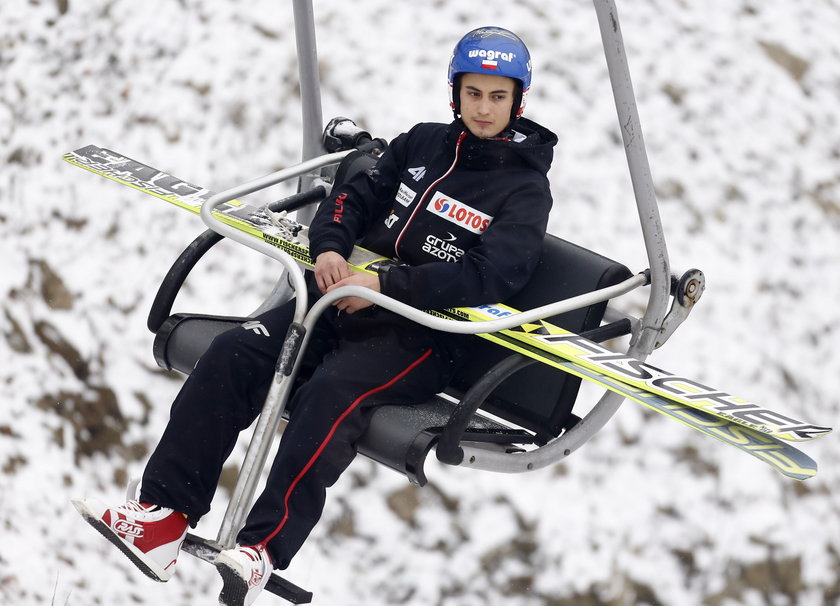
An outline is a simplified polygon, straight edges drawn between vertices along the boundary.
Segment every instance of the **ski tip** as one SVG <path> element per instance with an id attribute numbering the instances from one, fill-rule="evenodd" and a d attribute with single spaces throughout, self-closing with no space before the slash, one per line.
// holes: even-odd
<path id="1" fill-rule="evenodd" d="M 806 441 L 822 437 L 832 432 L 834 428 L 812 425 L 800 425 L 802 426 L 792 427 L 783 432 L 777 434 L 778 437 L 787 441 L 800 442 Z"/>
<path id="2" fill-rule="evenodd" d="M 73 498 L 75 499 L 71 499 L 71 502 L 75 508 L 83 517 L 87 518 L 90 514 L 87 505 L 83 499 L 77 499 Z"/>
<path id="3" fill-rule="evenodd" d="M 778 472 L 787 477 L 799 481 L 804 481 L 817 475 L 818 467 L 817 463 L 803 452 L 792 450 L 785 456 L 777 452 L 777 456 L 767 462 L 771 464 Z"/>
<path id="4" fill-rule="evenodd" d="M 98 520 L 104 512 L 106 508 L 104 505 L 96 501 L 89 499 L 71 499 L 71 502 L 80 515 L 87 521 L 91 523 Z"/>
<path id="5" fill-rule="evenodd" d="M 784 476 L 801 482 L 807 480 L 816 476 L 817 473 L 816 464 L 813 469 L 803 470 L 805 472 L 794 472 L 780 471 Z"/>

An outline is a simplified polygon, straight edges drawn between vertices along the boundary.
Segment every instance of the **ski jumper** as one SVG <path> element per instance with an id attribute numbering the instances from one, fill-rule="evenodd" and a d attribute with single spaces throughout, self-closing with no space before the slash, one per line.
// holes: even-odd
<path id="1" fill-rule="evenodd" d="M 547 177 L 557 136 L 536 123 L 521 118 L 496 139 L 479 139 L 470 134 L 458 120 L 448 125 L 423 122 L 395 139 L 374 167 L 336 188 L 319 209 L 309 231 L 312 257 L 332 250 L 347 258 L 355 243 L 400 262 L 379 276 L 382 293 L 424 310 L 502 302 L 525 286 L 538 261 L 552 203 Z M 374 305 L 349 315 L 330 308 L 316 324 L 289 404 L 290 416 L 262 494 L 258 497 L 237 540 L 241 545 L 265 545 L 276 568 L 286 568 L 322 514 L 326 492 L 356 456 L 356 441 L 365 433 L 372 408 L 380 404 L 412 404 L 426 401 L 445 387 L 474 337 L 433 331 Z M 144 472 L 140 500 L 184 512 L 193 526 L 209 509 L 224 463 L 234 446 L 239 432 L 248 427 L 260 413 L 293 310 L 293 300 L 256 318 L 259 322 L 230 330 L 216 338 L 196 366 L 173 403 L 169 423 Z M 319 295 L 310 279 L 313 300 Z"/>

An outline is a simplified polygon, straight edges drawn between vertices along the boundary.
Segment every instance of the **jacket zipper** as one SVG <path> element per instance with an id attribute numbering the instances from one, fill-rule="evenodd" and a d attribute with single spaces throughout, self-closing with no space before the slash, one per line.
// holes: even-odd
<path id="1" fill-rule="evenodd" d="M 418 210 L 422 207 L 430 191 L 434 188 L 452 172 L 458 163 L 460 152 L 462 142 L 466 135 L 466 131 L 462 131 L 456 142 L 455 157 L 452 164 L 444 174 L 432 183 L 429 186 L 424 192 L 399 234 L 395 242 L 394 247 L 396 257 L 399 258 L 399 246 L 402 238 Z"/>

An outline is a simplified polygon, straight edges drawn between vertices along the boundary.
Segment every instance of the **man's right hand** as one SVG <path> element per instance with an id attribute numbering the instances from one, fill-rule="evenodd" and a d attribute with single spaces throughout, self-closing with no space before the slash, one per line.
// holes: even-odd
<path id="1" fill-rule="evenodd" d="M 337 282 L 353 274 L 347 262 L 339 253 L 332 251 L 328 251 L 319 254 L 315 261 L 314 272 L 317 284 L 319 289 L 322 294 L 326 293 L 327 289 Z"/>

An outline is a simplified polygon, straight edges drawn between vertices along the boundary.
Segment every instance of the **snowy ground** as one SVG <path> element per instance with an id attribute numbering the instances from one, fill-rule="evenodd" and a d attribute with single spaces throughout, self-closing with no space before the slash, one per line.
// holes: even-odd
<path id="1" fill-rule="evenodd" d="M 184 557 L 177 578 L 164 586 L 148 582 L 80 520 L 68 500 L 85 494 L 119 502 L 126 477 L 137 475 L 164 422 L 179 380 L 156 369 L 144 318 L 160 278 L 179 251 L 202 227 L 196 218 L 61 162 L 61 153 L 95 142 L 217 190 L 290 164 L 299 159 L 300 116 L 290 3 L 198 0 L 4 0 L 0 6 L 0 330 L 0 533 L 0 604 L 214 604 L 219 581 L 213 568 Z M 820 475 L 804 484 L 784 479 L 755 460 L 628 403 L 600 435 L 564 464 L 523 477 L 503 477 L 428 464 L 429 486 L 418 491 L 396 475 L 360 459 L 333 491 L 323 523 L 293 565 L 289 578 L 315 592 L 315 604 L 417 604 L 815 606 L 840 604 L 840 452 L 834 435 L 803 447 L 821 464 Z M 699 307 L 653 363 L 819 423 L 835 424 L 840 408 L 840 356 L 837 352 L 840 290 L 840 7 L 836 0 L 716 0 L 692 3 L 651 0 L 618 4 L 673 266 L 703 268 L 709 287 Z M 445 68 L 453 42 L 471 27 L 494 23 L 518 31 L 532 49 L 535 76 L 527 113 L 561 135 L 551 179 L 556 202 L 551 230 L 641 270 L 646 264 L 592 5 L 581 0 L 464 2 L 316 2 L 324 116 L 350 115 L 378 136 L 391 138 L 418 120 L 448 121 Z M 274 267 L 254 254 L 226 246 L 214 251 L 177 305 L 192 311 L 249 312 L 274 282 Z M 213 536 L 227 492 L 222 488 L 217 505 L 200 530 Z"/>

